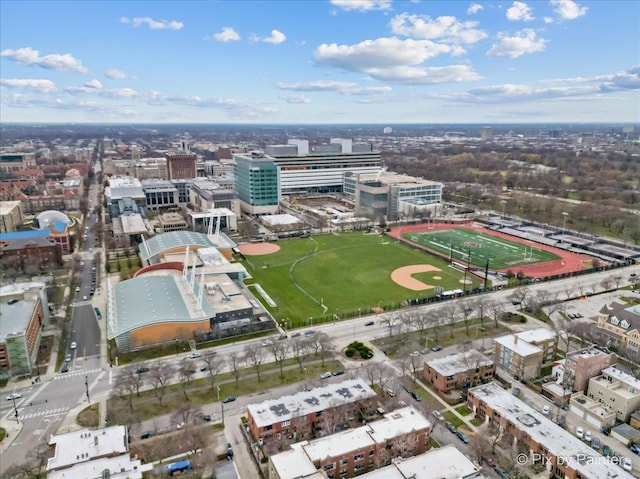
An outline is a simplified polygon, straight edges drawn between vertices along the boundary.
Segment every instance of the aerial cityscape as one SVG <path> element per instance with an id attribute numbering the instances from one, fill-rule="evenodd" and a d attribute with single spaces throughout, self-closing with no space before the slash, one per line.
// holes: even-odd
<path id="1" fill-rule="evenodd" d="M 458 2 L 381 0 L 96 2 L 19 0 L 0 3 L 0 476 L 19 479 L 196 477 L 234 479 L 632 479 L 640 474 L 640 3 L 616 1 Z"/>

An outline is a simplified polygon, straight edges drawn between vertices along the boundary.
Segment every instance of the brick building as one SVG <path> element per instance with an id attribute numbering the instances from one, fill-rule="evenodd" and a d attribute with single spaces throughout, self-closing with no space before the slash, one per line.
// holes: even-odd
<path id="1" fill-rule="evenodd" d="M 590 379 L 601 374 L 602 370 L 617 363 L 617 355 L 614 353 L 606 352 L 596 348 L 592 348 L 587 350 L 569 355 L 566 360 L 564 374 L 569 376 L 564 379 L 566 383 L 571 385 L 572 391 L 586 391 Z"/>
<path id="2" fill-rule="evenodd" d="M 292 442 L 334 432 L 339 425 L 351 418 L 356 418 L 360 412 L 374 408 L 376 394 L 361 378 L 331 384 L 317 388 L 247 406 L 247 418 L 251 434 L 254 440 L 265 446 L 273 445 L 281 447 Z"/>
<path id="3" fill-rule="evenodd" d="M 517 398 L 494 382 L 469 389 L 467 400 L 468 406 L 480 420 L 498 427 L 504 438 L 511 439 L 515 448 L 524 454 L 528 465 L 540 464 L 546 468 L 548 472 L 564 479 L 601 479 L 605 478 L 632 479 L 632 474 L 625 471 L 619 466 L 607 459 L 571 433 L 560 427 L 547 417 Z"/>
<path id="4" fill-rule="evenodd" d="M 195 154 L 183 152 L 183 153 L 166 153 L 168 180 L 197 178 L 197 158 Z"/>
<path id="5" fill-rule="evenodd" d="M 470 351 L 453 354 L 440 358 L 433 359 L 425 363 L 423 373 L 424 378 L 435 387 L 438 391 L 443 392 L 470 387 L 489 381 L 493 378 L 495 371 L 495 365 L 492 359 L 488 358 L 478 351 L 472 350 Z"/>
<path id="6" fill-rule="evenodd" d="M 37 354 L 40 344 L 42 327 L 44 322 L 43 304 L 38 297 L 34 299 L 12 299 L 0 302 L 0 377 L 21 376 L 32 374 L 36 367 Z"/>
<path id="7" fill-rule="evenodd" d="M 365 426 L 344 431 L 311 441 L 307 440 L 293 445 L 291 450 L 272 456 L 269 465 L 269 478 L 285 479 L 292 477 L 290 473 L 311 472 L 318 470 L 324 471 L 328 479 L 351 477 L 389 465 L 395 459 L 401 457 L 405 458 L 421 454 L 427 450 L 432 424 L 414 408 L 409 406 L 384 415 L 383 419 L 370 422 Z"/>

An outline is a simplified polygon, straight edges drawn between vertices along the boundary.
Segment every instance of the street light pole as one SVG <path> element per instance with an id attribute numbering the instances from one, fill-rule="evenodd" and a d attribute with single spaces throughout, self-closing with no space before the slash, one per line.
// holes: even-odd
<path id="1" fill-rule="evenodd" d="M 17 408 L 15 398 L 16 400 L 15 396 L 12 396 L 13 405 L 14 409 L 14 413 L 17 424 L 18 423 L 20 422 L 19 419 L 19 414 Z"/>
<path id="2" fill-rule="evenodd" d="M 88 383 L 88 375 L 85 375 L 85 380 L 86 394 L 88 402 L 90 403 L 90 397 Z"/>

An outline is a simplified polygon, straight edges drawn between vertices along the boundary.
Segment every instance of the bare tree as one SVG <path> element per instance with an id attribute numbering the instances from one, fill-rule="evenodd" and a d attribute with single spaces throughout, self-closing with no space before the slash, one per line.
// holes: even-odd
<path id="1" fill-rule="evenodd" d="M 439 328 L 442 322 L 442 310 L 434 310 L 427 313 L 427 320 L 433 331 L 434 335 L 434 341 L 437 343 L 439 339 L 438 334 L 439 336 Z"/>
<path id="2" fill-rule="evenodd" d="M 240 374 L 240 368 L 243 362 L 243 358 L 241 357 L 239 353 L 234 351 L 227 354 L 227 358 L 228 362 L 231 367 L 235 380 L 236 386 L 238 385 Z"/>
<path id="3" fill-rule="evenodd" d="M 367 363 L 361 368 L 365 374 L 369 382 L 370 386 L 373 386 L 375 382 L 377 375 L 376 368 L 379 366 L 375 363 L 369 363 L 371 362 Z"/>
<path id="4" fill-rule="evenodd" d="M 419 353 L 417 352 L 412 352 L 409 356 L 408 361 L 411 366 L 412 374 L 412 380 L 414 385 L 416 384 L 417 376 L 417 370 L 422 367 L 424 363 Z"/>
<path id="5" fill-rule="evenodd" d="M 115 393 L 122 398 L 127 400 L 129 407 L 130 411 L 133 411 L 133 395 L 136 390 L 137 381 L 136 374 L 131 374 L 130 369 L 125 369 L 117 376 L 114 389 Z"/>
<path id="6" fill-rule="evenodd" d="M 465 301 L 460 303 L 459 310 L 463 316 L 465 326 L 465 330 L 468 337 L 469 334 L 469 325 L 471 317 L 476 307 L 469 301 Z"/>
<path id="7" fill-rule="evenodd" d="M 476 310 L 478 314 L 481 323 L 481 327 L 484 331 L 484 320 L 487 315 L 490 308 L 490 301 L 486 297 L 482 296 L 474 300 Z"/>
<path id="8" fill-rule="evenodd" d="M 265 359 L 264 351 L 261 345 L 256 342 L 254 342 L 246 345 L 243 351 L 244 355 L 245 361 L 255 369 L 257 376 L 258 382 L 261 382 L 260 370 L 263 363 Z"/>
<path id="9" fill-rule="evenodd" d="M 420 344 L 424 343 L 425 338 L 426 334 L 426 330 L 430 323 L 430 319 L 428 314 L 418 313 L 413 316 L 413 325 L 417 330 L 419 334 Z"/>
<path id="10" fill-rule="evenodd" d="M 504 306 L 503 304 L 496 301 L 493 301 L 489 303 L 489 308 L 491 312 L 492 318 L 493 318 L 495 327 L 497 328 L 499 327 L 499 323 L 498 322 L 501 318 L 501 317 L 504 312 Z"/>
<path id="11" fill-rule="evenodd" d="M 303 337 L 298 337 L 293 340 L 291 344 L 293 355 L 297 362 L 299 366 L 301 373 L 303 370 L 303 360 L 306 355 L 308 351 L 308 343 Z"/>
<path id="12" fill-rule="evenodd" d="M 483 434 L 477 433 L 470 438 L 469 444 L 476 457 L 478 464 L 482 464 L 490 455 L 492 453 L 493 447 L 491 442 L 489 438 Z"/>
<path id="13" fill-rule="evenodd" d="M 455 301 L 451 300 L 443 309 L 443 312 L 448 323 L 450 328 L 450 335 L 452 339 L 454 336 L 454 330 L 455 324 L 457 317 L 458 311 L 458 307 Z"/>
<path id="14" fill-rule="evenodd" d="M 200 406 L 193 404 L 191 401 L 187 400 L 180 403 L 171 418 L 171 423 L 180 428 L 187 428 L 201 421 L 202 415 L 202 410 Z"/>
<path id="15" fill-rule="evenodd" d="M 284 362 L 288 354 L 289 350 L 289 346 L 288 342 L 284 341 L 274 341 L 270 346 L 270 350 L 276 362 L 279 366 L 280 372 L 280 378 L 283 379 L 284 377 L 283 368 Z"/>
<path id="16" fill-rule="evenodd" d="M 576 335 L 575 331 L 576 329 L 576 323 L 569 320 L 564 317 L 560 316 L 554 324 L 554 329 L 560 338 L 564 341 L 565 345 L 565 353 L 569 355 L 570 349 L 570 344 L 572 340 Z"/>
<path id="17" fill-rule="evenodd" d="M 397 324 L 397 317 L 396 315 L 392 313 L 387 313 L 381 320 L 382 323 L 388 328 L 389 336 L 390 337 L 394 336 L 393 335 L 393 329 Z"/>
<path id="18" fill-rule="evenodd" d="M 204 356 L 203 360 L 206 364 L 210 385 L 212 392 L 215 388 L 217 378 L 219 374 L 223 369 L 225 364 L 225 360 L 216 355 L 210 354 Z"/>
<path id="19" fill-rule="evenodd" d="M 155 362 L 151 364 L 149 374 L 154 387 L 154 392 L 160 403 L 162 406 L 162 401 L 165 394 L 167 384 L 175 372 L 172 364 L 163 362 Z"/>
<path id="20" fill-rule="evenodd" d="M 185 401 L 189 401 L 187 390 L 192 378 L 195 373 L 194 365 L 188 360 L 183 360 L 178 369 L 179 380 L 185 399 Z"/>
<path id="21" fill-rule="evenodd" d="M 324 369 L 325 363 L 325 356 L 330 355 L 335 351 L 335 345 L 331 337 L 325 333 L 319 333 L 315 335 L 318 343 L 321 357 L 321 364 Z"/>
<path id="22" fill-rule="evenodd" d="M 518 287 L 510 294 L 509 298 L 514 305 L 520 305 L 521 309 L 525 308 L 526 304 L 525 305 L 528 294 L 528 289 L 523 287 Z"/>

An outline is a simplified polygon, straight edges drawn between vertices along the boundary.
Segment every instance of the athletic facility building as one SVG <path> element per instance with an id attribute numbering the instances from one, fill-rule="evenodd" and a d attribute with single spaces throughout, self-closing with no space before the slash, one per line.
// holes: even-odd
<path id="1" fill-rule="evenodd" d="M 108 338 L 115 340 L 120 351 L 132 350 L 177 340 L 195 340 L 209 336 L 220 337 L 241 334 L 256 323 L 272 323 L 263 319 L 264 309 L 242 289 L 242 281 L 247 272 L 241 264 L 231 262 L 215 244 L 227 245 L 230 250 L 236 245 L 221 234 L 209 235 L 187 231 L 177 231 L 159 235 L 142 244 L 140 254 L 146 267 L 137 272 L 134 278 L 120 282 L 115 279 L 108 283 L 107 298 L 107 324 Z"/>
<path id="2" fill-rule="evenodd" d="M 271 145 L 266 147 L 263 152 L 253 152 L 249 154 L 234 154 L 235 165 L 234 172 L 234 189 L 241 202 L 241 209 L 250 214 L 273 214 L 278 213 L 280 199 L 285 196 L 313 193 L 333 193 L 342 192 L 344 177 L 346 173 L 357 174 L 376 173 L 380 171 L 381 163 L 380 152 L 373 151 L 371 144 L 353 144 L 352 140 L 344 139 L 331 139 L 328 145 L 310 145 L 308 140 L 291 139 L 286 145 Z"/>

